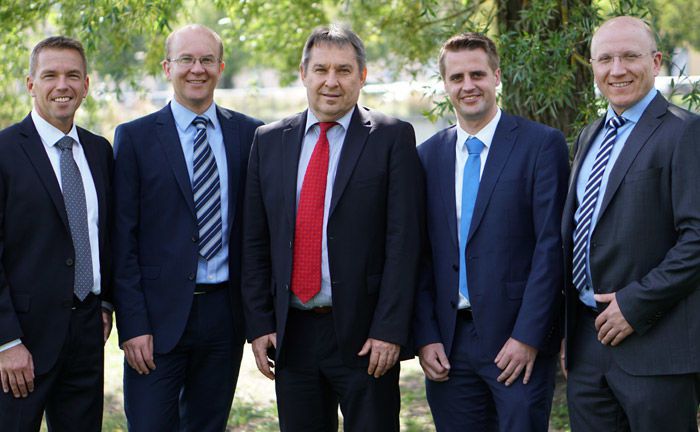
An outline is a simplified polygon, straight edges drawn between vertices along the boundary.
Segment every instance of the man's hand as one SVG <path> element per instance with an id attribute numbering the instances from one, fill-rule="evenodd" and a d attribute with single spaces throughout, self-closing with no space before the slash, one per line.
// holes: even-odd
<path id="1" fill-rule="evenodd" d="M 615 293 L 608 294 L 595 294 L 594 298 L 596 302 L 605 303 L 609 303 L 605 310 L 599 314 L 595 321 L 595 326 L 598 331 L 598 340 L 604 345 L 608 345 L 615 346 L 619 344 L 628 336 L 635 331 L 629 324 L 622 314 L 616 299 Z"/>
<path id="2" fill-rule="evenodd" d="M 370 355 L 368 370 L 368 374 L 378 378 L 385 374 L 396 362 L 398 360 L 400 349 L 399 345 L 371 338 L 368 338 L 364 344 L 361 350 L 357 355 L 360 356 Z"/>
<path id="3" fill-rule="evenodd" d="M 124 351 L 127 362 L 130 366 L 140 374 L 149 374 L 151 370 L 155 370 L 156 366 L 154 362 L 153 351 L 153 338 L 151 334 L 146 334 L 129 339 L 122 344 L 122 348 Z"/>
<path id="4" fill-rule="evenodd" d="M 264 335 L 257 338 L 252 341 L 252 349 L 255 359 L 257 367 L 262 374 L 271 380 L 275 380 L 275 375 L 271 368 L 274 368 L 274 363 L 273 359 L 268 358 L 268 348 L 276 348 L 276 333 L 269 333 L 271 334 Z"/>
<path id="5" fill-rule="evenodd" d="M 560 349 L 560 367 L 563 375 L 565 379 L 568 379 L 568 371 L 566 367 L 566 341 L 565 337 L 562 341 Z"/>
<path id="6" fill-rule="evenodd" d="M 433 343 L 424 346 L 419 349 L 419 358 L 420 364 L 427 378 L 433 381 L 441 382 L 446 381 L 450 378 L 448 376 L 450 369 L 450 365 L 444 350 L 444 347 L 442 343 Z"/>
<path id="7" fill-rule="evenodd" d="M 504 382 L 506 386 L 510 386 L 520 375 L 524 368 L 525 372 L 523 380 L 523 384 L 528 384 L 537 354 L 537 349 L 521 342 L 513 338 L 509 338 L 506 342 L 494 361 L 498 368 L 503 371 L 496 380 L 499 382 Z"/>
<path id="8" fill-rule="evenodd" d="M 104 343 L 106 343 L 110 335 L 112 327 L 112 313 L 109 309 L 102 308 L 101 313 L 103 328 Z"/>
<path id="9" fill-rule="evenodd" d="M 3 392 L 7 393 L 11 390 L 14 398 L 26 398 L 30 393 L 34 391 L 34 367 L 31 354 L 23 344 L 19 344 L 0 353 L 0 379 L 2 383 Z"/>

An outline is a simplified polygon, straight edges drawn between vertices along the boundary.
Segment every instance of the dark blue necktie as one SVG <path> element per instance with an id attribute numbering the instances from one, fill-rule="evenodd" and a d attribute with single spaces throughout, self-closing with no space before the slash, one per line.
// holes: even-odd
<path id="1" fill-rule="evenodd" d="M 221 206 L 219 173 L 214 155 L 208 142 L 206 130 L 208 118 L 203 116 L 196 116 L 192 123 L 197 128 L 194 141 L 193 176 L 193 193 L 199 233 L 199 254 L 208 261 L 218 253 L 222 246 L 222 229 Z"/>

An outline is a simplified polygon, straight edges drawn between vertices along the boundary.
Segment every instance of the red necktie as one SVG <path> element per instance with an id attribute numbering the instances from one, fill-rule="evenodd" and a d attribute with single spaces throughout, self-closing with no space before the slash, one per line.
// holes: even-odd
<path id="1" fill-rule="evenodd" d="M 321 258 L 323 223 L 325 197 L 329 158 L 329 143 L 326 135 L 328 130 L 338 123 L 332 122 L 319 122 L 320 134 L 306 170 L 300 195 L 296 219 L 293 258 L 293 265 L 291 290 L 303 303 L 307 302 L 319 292 L 321 287 Z"/>

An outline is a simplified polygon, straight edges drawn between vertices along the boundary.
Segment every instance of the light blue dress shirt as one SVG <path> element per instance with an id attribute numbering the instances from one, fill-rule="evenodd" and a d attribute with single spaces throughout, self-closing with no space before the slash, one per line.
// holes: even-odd
<path id="1" fill-rule="evenodd" d="M 228 171 L 225 147 L 224 147 L 222 130 L 217 115 L 216 106 L 213 102 L 210 107 L 202 114 L 210 119 L 207 125 L 207 139 L 215 158 L 219 175 L 220 185 L 222 228 L 222 246 L 220 251 L 208 261 L 199 255 L 196 279 L 197 284 L 214 284 L 229 281 L 229 274 L 228 257 L 230 229 L 228 221 Z M 193 180 L 193 164 L 194 140 L 196 129 L 192 122 L 197 115 L 173 99 L 171 103 L 171 108 L 177 128 L 178 134 L 182 148 L 191 185 Z"/>
<path id="2" fill-rule="evenodd" d="M 649 104 L 657 94 L 657 90 L 653 87 L 646 96 L 634 105 L 623 112 L 622 117 L 626 120 L 625 124 L 618 129 L 616 140 L 613 146 L 608 163 L 603 174 L 598 198 L 593 212 L 587 248 L 586 281 L 587 286 L 592 289 L 582 291 L 579 295 L 581 302 L 594 309 L 596 305 L 593 295 L 592 282 L 590 271 L 590 238 L 595 228 L 603 199 L 607 186 L 610 174 L 629 136 Z M 603 126 L 595 138 L 587 153 L 581 166 L 576 185 L 576 195 L 578 207 L 575 216 L 575 220 L 579 220 L 581 208 L 581 202 L 584 196 L 586 184 L 590 175 L 594 161 L 605 135 L 607 122 L 617 115 L 609 105 Z"/>
<path id="3" fill-rule="evenodd" d="M 328 130 L 327 135 L 329 143 L 329 159 L 324 206 L 322 237 L 322 263 L 321 271 L 322 275 L 321 286 L 321 291 L 304 305 L 295 294 L 291 295 L 291 306 L 300 309 L 309 309 L 322 306 L 328 306 L 332 304 L 331 282 L 328 258 L 327 241 L 327 225 L 334 182 L 343 145 L 353 112 L 355 107 L 335 122 L 340 124 Z M 297 179 L 296 198 L 297 208 L 306 170 L 320 133 L 319 121 L 309 108 L 307 112 L 306 127 L 299 160 Z"/>

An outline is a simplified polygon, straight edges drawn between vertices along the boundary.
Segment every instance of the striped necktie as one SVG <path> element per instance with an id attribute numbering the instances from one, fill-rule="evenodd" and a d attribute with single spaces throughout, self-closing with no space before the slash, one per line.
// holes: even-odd
<path id="1" fill-rule="evenodd" d="M 194 141 L 193 176 L 193 190 L 195 207 L 199 232 L 199 253 L 204 259 L 209 260 L 218 253 L 222 246 L 222 228 L 220 186 L 219 175 L 215 158 L 207 139 L 206 129 L 209 119 L 204 116 L 196 116 L 192 123 L 197 128 Z"/>
<path id="2" fill-rule="evenodd" d="M 586 282 L 588 247 L 593 216 L 599 194 L 604 173 L 608 163 L 617 135 L 618 128 L 625 124 L 626 120 L 620 116 L 612 117 L 607 123 L 605 135 L 596 157 L 585 187 L 584 196 L 577 214 L 576 227 L 574 233 L 573 264 L 573 282 L 579 293 L 589 288 Z"/>

